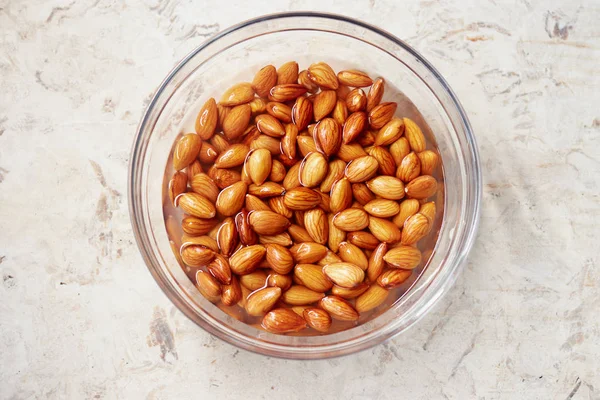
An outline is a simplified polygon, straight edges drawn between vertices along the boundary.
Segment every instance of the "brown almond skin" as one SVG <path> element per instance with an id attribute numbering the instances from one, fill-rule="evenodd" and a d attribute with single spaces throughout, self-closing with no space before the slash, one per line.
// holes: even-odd
<path id="1" fill-rule="evenodd" d="M 253 245 L 251 246 L 243 247 L 232 255 L 229 260 L 231 271 L 238 275 L 245 275 L 250 273 L 257 269 L 264 258 L 266 254 L 266 250 L 264 246 L 260 245 Z"/>
<path id="2" fill-rule="evenodd" d="M 259 198 L 251 194 L 247 194 L 245 197 L 245 208 L 249 211 L 247 212 L 254 211 L 271 211 L 271 208 L 266 204 Z"/>
<path id="3" fill-rule="evenodd" d="M 409 182 L 406 186 L 405 190 L 407 195 L 412 198 L 421 200 L 422 199 L 426 199 L 434 195 L 437 191 L 437 182 L 435 178 L 431 176 L 427 175 L 422 175 Z"/>
<path id="4" fill-rule="evenodd" d="M 286 168 L 279 160 L 272 160 L 271 165 L 271 170 L 268 178 L 269 180 L 277 183 L 282 182 L 285 177 L 287 173 Z"/>
<path id="5" fill-rule="evenodd" d="M 268 274 L 267 282 L 267 286 L 272 287 L 279 287 L 284 291 L 290 288 L 293 281 L 291 276 L 289 275 L 274 273 Z"/>
<path id="6" fill-rule="evenodd" d="M 372 79 L 365 72 L 357 70 L 345 70 L 339 72 L 337 76 L 340 83 L 344 85 L 355 87 L 367 87 L 372 85 L 373 83 Z"/>
<path id="7" fill-rule="evenodd" d="M 414 247 L 401 245 L 402 246 L 395 247 L 391 249 L 385 254 L 383 258 L 387 265 L 393 268 L 410 269 L 414 269 L 420 264 L 422 256 L 420 250 Z"/>
<path id="8" fill-rule="evenodd" d="M 227 256 L 231 255 L 235 249 L 239 241 L 239 237 L 235 223 L 233 218 L 229 217 L 224 220 L 221 225 L 217 234 L 217 242 L 221 253 Z"/>
<path id="9" fill-rule="evenodd" d="M 416 243 L 422 238 L 426 236 L 429 232 L 431 228 L 431 223 L 429 218 L 422 214 L 418 213 L 407 219 L 404 225 L 402 232 L 401 244 L 406 245 L 411 245 Z"/>
<path id="10" fill-rule="evenodd" d="M 398 140 L 391 144 L 389 148 L 390 152 L 394 159 L 396 166 L 400 164 L 403 158 L 411 152 L 410 146 L 407 139 L 404 137 L 400 137 Z"/>
<path id="11" fill-rule="evenodd" d="M 370 191 L 365 183 L 352 183 L 352 189 L 354 197 L 361 205 L 367 204 L 370 201 L 376 198 L 374 194 Z"/>
<path id="12" fill-rule="evenodd" d="M 194 161 L 195 161 L 202 145 L 202 141 L 199 135 L 192 133 L 183 135 L 177 142 L 173 154 L 173 168 L 177 171 L 181 170 L 189 165 Z"/>
<path id="13" fill-rule="evenodd" d="M 384 242 L 378 245 L 371 254 L 369 258 L 367 271 L 367 276 L 370 282 L 374 282 L 381 274 L 384 268 L 385 264 L 384 257 L 388 250 L 388 244 Z"/>
<path id="14" fill-rule="evenodd" d="M 307 157 L 310 153 L 317 152 L 317 148 L 315 144 L 315 142 L 312 136 L 302 135 L 301 135 L 297 137 L 297 142 L 299 150 L 303 157 Z"/>
<path id="15" fill-rule="evenodd" d="M 331 89 L 335 90 L 339 87 L 339 83 L 336 75 L 331 67 L 327 64 L 323 62 L 319 62 L 310 65 L 308 69 L 309 78 L 320 87 L 326 89 Z"/>
<path id="16" fill-rule="evenodd" d="M 380 104 L 376 106 L 370 111 L 368 116 L 369 124 L 372 129 L 379 129 L 386 125 L 393 117 L 396 111 L 397 107 L 397 102 L 386 102 Z"/>
<path id="17" fill-rule="evenodd" d="M 299 68 L 298 63 L 294 61 L 290 61 L 280 66 L 277 70 L 277 85 L 288 84 L 292 84 L 298 82 L 299 72 Z"/>
<path id="18" fill-rule="evenodd" d="M 345 173 L 346 176 L 350 182 L 355 183 L 367 181 L 375 175 L 379 166 L 376 158 L 367 155 L 353 160 L 347 165 Z"/>
<path id="19" fill-rule="evenodd" d="M 349 162 L 361 157 L 366 156 L 367 154 L 361 145 L 357 143 L 343 144 L 343 142 L 337 154 L 338 157 L 345 162 Z"/>
<path id="20" fill-rule="evenodd" d="M 349 111 L 349 112 L 353 113 L 358 111 L 362 111 L 366 109 L 367 98 L 363 90 L 359 88 L 355 88 L 347 94 L 346 101 L 346 105 Z"/>
<path id="21" fill-rule="evenodd" d="M 221 98 L 220 103 L 221 105 L 229 107 L 236 106 L 242 104 L 248 103 L 253 100 L 255 94 L 250 83 L 239 83 L 226 90 Z"/>
<path id="22" fill-rule="evenodd" d="M 403 135 L 405 127 L 402 119 L 397 118 L 393 118 L 381 128 L 377 134 L 375 138 L 375 146 L 385 146 L 390 145 L 399 139 Z"/>
<path id="23" fill-rule="evenodd" d="M 267 114 L 261 114 L 255 118 L 257 129 L 262 133 L 272 137 L 281 137 L 285 135 L 285 130 L 283 126 L 279 120 L 271 115 Z"/>
<path id="24" fill-rule="evenodd" d="M 418 200 L 414 199 L 404 199 L 400 204 L 400 211 L 393 219 L 394 224 L 401 228 L 409 217 L 419 212 L 420 204 Z"/>
<path id="25" fill-rule="evenodd" d="M 226 216 L 232 216 L 239 212 L 244 205 L 245 197 L 248 187 L 245 182 L 239 181 L 221 191 L 215 203 L 216 208 L 221 215 Z"/>
<path id="26" fill-rule="evenodd" d="M 415 122 L 408 118 L 403 118 L 403 122 L 405 126 L 405 136 L 409 143 L 412 150 L 417 153 L 424 151 L 426 147 L 426 141 L 424 136 L 420 128 Z"/>
<path id="27" fill-rule="evenodd" d="M 344 126 L 345 123 L 348 117 L 348 110 L 346 105 L 345 100 L 340 99 L 338 98 L 336 102 L 336 104 L 332 112 L 332 118 L 336 120 L 340 126 Z"/>
<path id="28" fill-rule="evenodd" d="M 214 98 L 209 98 L 206 102 L 202 107 L 199 112 L 196 119 L 195 126 L 195 130 L 199 137 L 203 140 L 209 140 L 213 135 L 217 126 L 218 120 L 218 113 L 217 106 L 216 102 Z"/>
<path id="29" fill-rule="evenodd" d="M 238 280 L 235 276 L 232 276 L 230 284 L 222 286 L 221 302 L 227 306 L 232 306 L 236 304 L 241 300 L 242 296 L 242 290 Z"/>
<path id="30" fill-rule="evenodd" d="M 201 245 L 188 245 L 182 246 L 181 253 L 181 258 L 185 264 L 191 267 L 203 267 L 212 261 L 215 255 L 214 251 L 211 249 Z"/>
<path id="31" fill-rule="evenodd" d="M 284 198 L 284 205 L 291 210 L 308 210 L 313 208 L 320 204 L 321 198 L 318 193 L 314 190 L 309 188 L 303 187 L 298 187 L 289 190 L 285 193 Z"/>
<path id="32" fill-rule="evenodd" d="M 304 70 L 299 73 L 298 79 L 298 83 L 302 85 L 306 88 L 309 93 L 316 93 L 319 89 L 318 85 L 313 82 L 310 78 L 308 72 L 308 70 Z"/>
<path id="33" fill-rule="evenodd" d="M 342 143 L 342 131 L 340 126 L 333 118 L 326 118 L 317 123 L 315 128 L 313 137 L 317 149 L 327 156 L 331 156 L 337 152 Z"/>
<path id="34" fill-rule="evenodd" d="M 343 178 L 345 170 L 346 164 L 343 160 L 334 160 L 329 162 L 329 166 L 327 175 L 321 183 L 320 187 L 320 191 L 324 193 L 330 192 L 332 187 L 335 182 Z"/>
<path id="35" fill-rule="evenodd" d="M 328 332 L 331 326 L 332 320 L 329 314 L 324 310 L 317 308 L 308 308 L 303 310 L 303 314 L 302 315 L 306 322 L 307 322 L 308 326 L 320 332 Z"/>
<path id="36" fill-rule="evenodd" d="M 347 300 L 353 299 L 359 296 L 363 293 L 369 288 L 369 283 L 364 282 L 353 288 L 346 288 L 335 285 L 332 287 L 331 292 L 332 294 Z"/>
<path id="37" fill-rule="evenodd" d="M 252 182 L 258 185 L 262 185 L 267 179 L 271 172 L 272 162 L 271 153 L 266 149 L 256 149 L 251 152 L 246 161 L 247 164 L 249 177 L 251 178 Z"/>
<path id="38" fill-rule="evenodd" d="M 421 163 L 419 158 L 413 151 L 404 158 L 398 167 L 396 172 L 396 176 L 404 182 L 407 183 L 411 181 L 420 175 L 421 171 Z"/>
<path id="39" fill-rule="evenodd" d="M 283 103 L 277 102 L 267 102 L 265 109 L 266 112 L 277 119 L 283 123 L 292 123 L 292 108 Z"/>
<path id="40" fill-rule="evenodd" d="M 290 236 L 287 232 L 285 232 L 275 235 L 259 235 L 259 242 L 264 245 L 271 244 L 278 244 L 285 247 L 291 246 L 293 243 Z"/>
<path id="41" fill-rule="evenodd" d="M 425 150 L 417 154 L 421 163 L 421 174 L 426 175 L 433 175 L 439 163 L 439 158 L 438 154 L 433 151 L 429 150 Z"/>
<path id="42" fill-rule="evenodd" d="M 255 76 L 252 83 L 252 87 L 253 89 L 259 97 L 267 97 L 272 87 L 277 84 L 277 71 L 273 65 L 267 65 L 258 71 Z"/>
<path id="43" fill-rule="evenodd" d="M 361 268 L 364 272 L 368 267 L 368 260 L 366 256 L 360 248 L 348 242 L 342 242 L 339 247 L 339 255 L 341 259 L 345 262 L 354 264 Z"/>
<path id="44" fill-rule="evenodd" d="M 353 141 L 363 132 L 367 125 L 367 114 L 363 111 L 358 111 L 352 113 L 346 120 L 343 127 L 343 143 L 347 144 Z"/>
<path id="45" fill-rule="evenodd" d="M 185 173 L 178 171 L 173 176 L 169 182 L 168 189 L 169 198 L 171 203 L 175 205 L 175 200 L 178 196 L 186 191 L 187 187 L 188 177 Z"/>
<path id="46" fill-rule="evenodd" d="M 292 238 L 295 243 L 297 243 L 312 242 L 313 240 L 311 236 L 308 233 L 302 226 L 293 224 L 288 228 L 288 232 Z"/>
<path id="47" fill-rule="evenodd" d="M 312 102 L 308 98 L 304 97 L 298 97 L 296 100 L 292 109 L 292 120 L 298 131 L 301 131 L 307 128 L 308 124 L 312 121 L 314 113 L 314 107 Z"/>
<path id="48" fill-rule="evenodd" d="M 396 173 L 396 165 L 393 157 L 390 153 L 385 147 L 379 146 L 372 146 L 369 150 L 369 155 L 373 156 L 378 162 L 379 166 L 378 170 L 379 174 L 384 175 L 394 176 Z"/>
<path id="49" fill-rule="evenodd" d="M 273 182 L 268 181 L 261 185 L 251 184 L 248 188 L 248 193 L 262 199 L 262 198 L 266 198 L 275 196 L 279 196 L 283 194 L 285 190 L 283 186 Z"/>
<path id="50" fill-rule="evenodd" d="M 421 214 L 425 216 L 429 219 L 430 223 L 430 225 L 432 225 L 434 220 L 435 220 L 436 210 L 435 202 L 432 201 L 421 205 L 418 211 Z"/>
<path id="51" fill-rule="evenodd" d="M 182 246 L 190 244 L 197 244 L 209 248 L 215 252 L 219 252 L 218 246 L 215 239 L 205 235 L 203 236 L 192 236 L 182 235 Z"/>
<path id="52" fill-rule="evenodd" d="M 308 305 L 316 302 L 320 300 L 324 297 L 324 293 L 314 291 L 304 286 L 300 285 L 292 285 L 287 291 L 283 293 L 282 297 L 282 301 L 287 304 L 296 306 L 301 305 Z"/>
<path id="53" fill-rule="evenodd" d="M 230 146 L 223 152 L 219 155 L 215 162 L 215 167 L 223 169 L 232 168 L 243 164 L 250 149 L 247 145 L 239 143 Z"/>
<path id="54" fill-rule="evenodd" d="M 400 205 L 396 201 L 384 199 L 375 199 L 364 205 L 364 210 L 371 215 L 376 217 L 383 218 L 389 218 L 399 213 L 400 211 Z"/>
<path id="55" fill-rule="evenodd" d="M 302 162 L 299 172 L 299 181 L 302 186 L 311 188 L 320 184 L 327 174 L 328 168 L 328 164 L 324 155 L 318 152 L 312 152 L 307 155 Z"/>
<path id="56" fill-rule="evenodd" d="M 277 287 L 267 287 L 255 291 L 247 298 L 246 309 L 249 315 L 255 316 L 259 316 L 263 315 L 273 308 L 281 296 L 282 292 L 281 288 Z"/>
<path id="57" fill-rule="evenodd" d="M 195 175 L 203 172 L 203 169 L 199 161 L 200 157 L 199 153 L 198 158 L 198 159 L 192 162 L 186 169 L 188 180 L 189 181 L 193 180 L 192 179 Z M 207 142 L 203 142 L 203 146 L 202 146 L 200 151 L 201 153 L 204 146 L 206 144 L 210 146 Z"/>
<path id="58" fill-rule="evenodd" d="M 229 112 L 231 108 L 232 107 L 228 107 L 221 104 L 217 104 L 218 121 L 217 124 L 216 129 L 221 129 L 222 127 L 223 122 L 225 118 Z M 211 144 L 212 142 L 212 136 L 211 138 Z M 214 134 L 213 137 L 215 136 Z"/>
<path id="59" fill-rule="evenodd" d="M 252 114 L 251 108 L 249 104 L 241 104 L 243 105 L 236 106 L 232 108 L 225 118 L 223 122 L 223 131 L 227 139 L 232 140 L 237 138 L 241 136 L 245 131 L 251 118 Z"/>
<path id="60" fill-rule="evenodd" d="M 332 251 L 328 250 L 325 256 L 320 260 L 319 260 L 318 264 L 322 267 L 329 264 L 343 262 L 343 260 Z"/>
<path id="61" fill-rule="evenodd" d="M 207 269 L 215 279 L 224 285 L 230 285 L 232 278 L 231 268 L 230 270 L 229 264 L 226 258 L 219 254 L 216 254 L 214 260 L 207 265 Z"/>
<path id="62" fill-rule="evenodd" d="M 216 214 L 216 210 L 212 203 L 205 197 L 193 192 L 188 192 L 180 195 L 177 199 L 177 206 L 181 208 L 184 212 L 195 217 L 208 219 L 213 218 Z"/>
<path id="63" fill-rule="evenodd" d="M 328 227 L 327 216 L 324 211 L 320 208 L 313 208 L 315 209 L 307 210 L 304 214 L 304 226 L 306 230 L 316 243 L 323 244 L 327 243 L 328 233 Z"/>
<path id="64" fill-rule="evenodd" d="M 395 269 L 391 269 L 381 274 L 377 279 L 377 283 L 383 288 L 388 290 L 397 287 L 401 285 L 411 276 L 412 272 L 411 270 Z"/>
<path id="65" fill-rule="evenodd" d="M 182 223 L 182 229 L 186 234 L 194 236 L 198 236 L 205 235 L 213 229 L 218 222 L 217 218 L 212 218 L 208 219 L 204 218 L 197 218 L 192 216 L 188 216 L 183 218 Z"/>
<path id="66" fill-rule="evenodd" d="M 350 181 L 346 178 L 342 178 L 333 184 L 330 194 L 330 200 L 331 198 L 330 206 L 331 212 L 335 214 L 344 210 L 349 207 L 352 203 L 353 196 L 352 191 L 352 187 Z"/>
<path id="67" fill-rule="evenodd" d="M 369 91 L 367 95 L 367 104 L 366 111 L 371 112 L 376 106 L 380 104 L 382 98 L 384 93 L 385 82 L 383 78 L 377 78 L 374 82 Z"/>
<path id="68" fill-rule="evenodd" d="M 363 210 L 355 208 L 349 208 L 339 213 L 335 216 L 333 221 L 335 225 L 340 229 L 347 232 L 359 231 L 365 228 L 369 225 L 369 217 L 367 213 Z"/>
<path id="69" fill-rule="evenodd" d="M 353 263 L 347 262 L 343 262 L 339 263 L 334 263 L 323 266 L 323 273 L 335 284 L 342 287 L 352 288 L 363 282 L 364 278 L 364 272 L 360 267 Z"/>
<path id="70" fill-rule="evenodd" d="M 291 83 L 293 84 L 287 84 L 277 85 L 272 88 L 268 97 L 270 101 L 284 102 L 294 100 L 308 91 L 303 85 L 297 84 Z"/>
<path id="71" fill-rule="evenodd" d="M 319 121 L 331 113 L 336 105 L 337 99 L 337 95 L 335 90 L 323 90 L 315 96 L 313 103 L 314 119 L 315 121 Z"/>
<path id="72" fill-rule="evenodd" d="M 294 268 L 294 276 L 301 284 L 310 289 L 317 292 L 324 293 L 332 288 L 333 284 L 324 274 L 321 266 L 313 264 L 297 264 Z"/>
<path id="73" fill-rule="evenodd" d="M 254 231 L 251 228 L 248 221 L 248 212 L 246 209 L 242 209 L 239 213 L 236 214 L 235 219 L 236 228 L 238 232 L 240 240 L 242 244 L 247 246 L 256 244 L 258 241 L 258 237 Z"/>
<path id="74" fill-rule="evenodd" d="M 360 231 L 350 232 L 347 235 L 347 241 L 362 249 L 367 250 L 373 250 L 380 244 L 379 240 L 375 236 L 368 232 Z"/>
<path id="75" fill-rule="evenodd" d="M 200 270 L 196 272 L 196 287 L 205 298 L 214 303 L 219 300 L 222 292 L 221 285 L 217 282 L 215 278 L 207 272 Z"/>
<path id="76" fill-rule="evenodd" d="M 286 247 L 276 244 L 265 244 L 266 252 L 266 261 L 276 273 L 281 274 L 287 274 L 293 270 L 295 264 L 292 253 Z"/>
<path id="77" fill-rule="evenodd" d="M 292 159 L 296 157 L 296 147 L 297 143 L 298 129 L 295 124 L 287 124 L 285 127 L 285 132 L 286 132 L 284 136 L 281 140 L 281 149 L 284 155 Z"/>
<path id="78" fill-rule="evenodd" d="M 328 246 L 333 252 L 337 252 L 341 243 L 346 239 L 346 232 L 338 228 L 334 223 L 334 214 L 329 213 L 328 218 L 328 229 L 329 233 L 328 240 Z"/>
<path id="79" fill-rule="evenodd" d="M 357 143 L 366 148 L 369 149 L 372 147 L 375 141 L 375 132 L 367 130 L 362 133 L 357 139 Z"/>
<path id="80" fill-rule="evenodd" d="M 390 221 L 388 220 L 371 216 L 369 219 L 369 229 L 372 234 L 378 239 L 383 242 L 390 243 L 395 243 L 401 241 L 401 233 L 398 227 Z"/>
<path id="81" fill-rule="evenodd" d="M 312 242 L 306 242 L 302 243 L 296 244 L 290 248 L 292 254 L 296 263 L 316 263 L 322 259 L 326 255 L 328 251 L 326 247 L 318 243 Z"/>
<path id="82" fill-rule="evenodd" d="M 271 209 L 275 212 L 289 219 L 293 217 L 293 211 L 286 206 L 284 202 L 284 196 L 275 196 L 277 197 L 272 197 L 268 199 L 268 203 Z"/>
<path id="83" fill-rule="evenodd" d="M 269 150 L 271 152 L 272 156 L 276 156 L 280 154 L 280 142 L 279 138 L 272 137 L 261 133 L 258 137 L 253 140 L 250 144 L 250 149 L 261 149 L 261 148 Z"/>
<path id="84" fill-rule="evenodd" d="M 389 294 L 388 290 L 385 289 L 376 284 L 372 284 L 367 291 L 366 291 L 361 295 L 357 297 L 355 307 L 359 313 L 363 313 L 371 310 L 377 307 L 383 303 Z"/>
<path id="85" fill-rule="evenodd" d="M 199 173 L 194 175 L 190 182 L 191 189 L 198 194 L 202 195 L 208 199 L 212 202 L 215 202 L 217 198 L 220 191 L 216 184 L 207 174 L 203 173 Z"/>
<path id="86" fill-rule="evenodd" d="M 399 200 L 403 198 L 405 194 L 404 192 L 405 188 L 403 182 L 399 179 L 395 177 L 387 176 L 379 176 L 375 178 L 370 180 L 366 183 L 368 188 L 375 194 L 385 199 L 392 200 Z"/>
<path id="87" fill-rule="evenodd" d="M 273 310 L 266 314 L 261 323 L 262 327 L 269 332 L 274 333 L 283 334 L 281 333 L 297 332 L 305 328 L 306 328 L 306 322 L 302 317 L 290 309 L 279 308 L 274 310 Z"/>
<path id="88" fill-rule="evenodd" d="M 347 301 L 340 297 L 333 295 L 323 297 L 325 298 L 321 299 L 320 304 L 321 308 L 325 309 L 334 319 L 345 321 L 355 321 L 359 319 L 359 314 L 353 306 Z"/>
<path id="89" fill-rule="evenodd" d="M 249 223 L 253 230 L 259 235 L 265 235 L 270 236 L 282 233 L 287 230 L 290 224 L 289 220 L 285 217 L 272 211 L 253 211 L 249 213 Z"/>
<path id="90" fill-rule="evenodd" d="M 218 156 L 218 153 L 216 149 L 212 144 L 203 141 L 200 151 L 198 155 L 198 160 L 203 163 L 208 164 L 210 164 L 214 162 Z"/>
<path id="91" fill-rule="evenodd" d="M 226 188 L 232 185 L 237 182 L 241 181 L 241 174 L 233 169 L 225 169 L 217 168 L 213 165 L 208 171 L 209 176 L 221 190 Z"/>

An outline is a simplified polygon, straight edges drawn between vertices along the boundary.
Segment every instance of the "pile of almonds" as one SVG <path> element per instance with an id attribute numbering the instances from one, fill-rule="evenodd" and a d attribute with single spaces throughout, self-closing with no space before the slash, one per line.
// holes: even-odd
<path id="1" fill-rule="evenodd" d="M 202 107 L 196 120 L 195 133 L 183 134 L 175 145 L 172 157 L 175 171 L 168 188 L 171 202 L 183 211 L 181 247 L 173 249 L 179 261 L 192 276 L 200 293 L 213 303 L 241 307 L 247 315 L 262 318 L 262 328 L 273 333 L 297 332 L 308 327 L 320 332 L 329 332 L 333 320 L 357 321 L 361 315 L 381 305 L 392 289 L 401 285 L 422 262 L 422 254 L 415 244 L 430 232 L 437 211 L 434 202 L 426 200 L 438 192 L 435 174 L 440 158 L 435 151 L 426 149 L 426 139 L 418 125 L 410 119 L 393 117 L 398 105 L 393 102 L 382 102 L 385 83 L 381 77 L 373 81 L 365 72 L 347 69 L 336 74 L 328 64 L 319 61 L 300 73 L 297 62 L 288 62 L 277 69 L 270 64 L 258 71 L 252 83 L 239 83 L 227 90 L 218 104 L 212 97 Z"/>

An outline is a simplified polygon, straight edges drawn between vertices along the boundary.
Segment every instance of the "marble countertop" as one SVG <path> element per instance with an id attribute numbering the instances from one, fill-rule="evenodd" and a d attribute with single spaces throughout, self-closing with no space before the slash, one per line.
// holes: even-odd
<path id="1" fill-rule="evenodd" d="M 600 217 L 600 3 L 557 0 L 539 1 L 379 0 L 325 3 L 317 0 L 271 2 L 166 0 L 48 0 L 0 0 L 0 399 L 72 398 L 77 399 L 291 398 L 332 399 L 600 399 L 600 254 L 598 240 Z M 234 348 L 199 329 L 170 303 L 150 276 L 133 240 L 126 199 L 127 161 L 136 126 L 152 91 L 177 61 L 207 38 L 230 25 L 258 15 L 278 11 L 308 9 L 340 13 L 378 25 L 412 44 L 443 73 L 463 103 L 478 139 L 484 171 L 484 188 L 480 234 L 462 275 L 447 297 L 408 333 L 375 348 L 344 358 L 306 362 L 268 358 Z"/>

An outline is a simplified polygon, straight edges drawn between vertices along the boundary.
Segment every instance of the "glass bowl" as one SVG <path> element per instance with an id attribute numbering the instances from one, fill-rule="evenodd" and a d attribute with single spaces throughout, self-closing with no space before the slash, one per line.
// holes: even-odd
<path id="1" fill-rule="evenodd" d="M 389 33 L 359 21 L 336 15 L 313 13 L 285 13 L 260 17 L 229 28 L 195 49 L 171 71 L 155 93 L 140 123 L 132 150 L 129 172 L 129 205 L 134 234 L 144 260 L 157 283 L 177 308 L 202 328 L 223 340 L 245 349 L 271 356 L 304 359 L 322 358 L 342 355 L 366 349 L 406 330 L 428 312 L 453 284 L 473 243 L 478 224 L 481 193 L 481 177 L 477 146 L 465 112 L 447 83 L 429 62 L 408 45 Z M 216 97 L 234 82 L 251 81 L 255 71 L 268 64 L 278 65 L 294 59 L 305 69 L 311 62 L 326 61 L 336 70 L 354 68 L 366 71 L 373 77 L 381 76 L 420 111 L 419 119 L 426 132 L 433 132 L 443 164 L 443 182 L 436 203 L 443 212 L 437 227 L 438 239 L 427 264 L 408 290 L 393 306 L 370 321 L 345 331 L 324 336 L 287 336 L 268 333 L 241 322 L 225 313 L 202 297 L 179 265 L 171 249 L 163 215 L 163 204 L 168 180 L 165 176 L 165 170 L 175 139 L 181 132 L 182 121 L 210 96 Z"/>

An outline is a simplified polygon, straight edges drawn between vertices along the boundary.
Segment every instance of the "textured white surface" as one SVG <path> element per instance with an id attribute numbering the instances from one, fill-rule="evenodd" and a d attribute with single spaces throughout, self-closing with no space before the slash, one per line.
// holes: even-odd
<path id="1" fill-rule="evenodd" d="M 420 399 L 600 399 L 600 284 L 598 230 L 600 219 L 600 24 L 600 3 L 571 1 L 381 1 L 337 1 L 326 7 L 322 1 L 218 2 L 163 0 L 132 1 L 0 0 L 0 398 L 23 399 L 43 398 L 168 399 L 198 398 L 247 399 L 267 398 Z M 172 306 L 149 275 L 133 241 L 126 203 L 126 168 L 135 128 L 150 94 L 175 63 L 212 34 L 244 19 L 276 11 L 308 9 L 341 13 L 378 25 L 412 44 L 442 72 L 458 95 L 468 113 L 479 142 L 484 170 L 483 212 L 479 237 L 463 274 L 448 296 L 408 334 L 357 355 L 324 361 L 304 362 L 271 359 L 239 350 L 204 333 Z"/>

